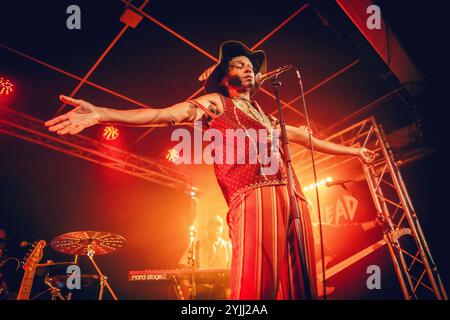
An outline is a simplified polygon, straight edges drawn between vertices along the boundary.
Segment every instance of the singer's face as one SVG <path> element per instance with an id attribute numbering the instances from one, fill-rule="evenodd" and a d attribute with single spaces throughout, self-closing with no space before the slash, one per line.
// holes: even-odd
<path id="1" fill-rule="evenodd" d="M 230 60 L 228 64 L 228 74 L 227 76 L 229 85 L 235 87 L 242 87 L 246 89 L 252 89 L 255 85 L 255 76 L 252 63 L 246 56 L 238 56 Z"/>

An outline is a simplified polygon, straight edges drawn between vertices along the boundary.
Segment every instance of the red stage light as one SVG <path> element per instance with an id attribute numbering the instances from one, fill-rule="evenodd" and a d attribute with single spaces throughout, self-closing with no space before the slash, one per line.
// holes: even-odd
<path id="1" fill-rule="evenodd" d="M 179 157 L 179 154 L 177 150 L 175 149 L 170 149 L 167 154 L 166 157 L 167 160 L 172 162 L 176 161 Z"/>
<path id="2" fill-rule="evenodd" d="M 7 79 L 2 77 L 0 77 L 0 96 L 9 96 L 11 93 L 12 95 L 14 85 Z"/>
<path id="3" fill-rule="evenodd" d="M 119 131 L 116 127 L 112 126 L 108 126 L 104 128 L 103 133 L 103 137 L 107 140 L 113 140 L 117 139 L 119 135 Z"/>

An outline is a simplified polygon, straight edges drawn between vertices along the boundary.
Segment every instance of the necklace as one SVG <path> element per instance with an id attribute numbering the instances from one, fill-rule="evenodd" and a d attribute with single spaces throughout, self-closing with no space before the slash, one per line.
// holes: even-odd
<path id="1" fill-rule="evenodd" d="M 245 99 L 238 97 L 234 97 L 236 98 L 231 98 L 233 99 L 240 100 L 238 101 L 234 101 L 235 105 L 243 112 L 259 122 L 263 124 L 266 128 L 271 129 L 273 128 L 272 124 L 266 116 L 254 107 L 252 102 L 246 99 Z"/>
<path id="2" fill-rule="evenodd" d="M 231 99 L 237 99 L 249 102 L 250 104 L 251 102 L 251 100 L 238 96 L 234 96 L 236 97 L 231 97 Z"/>
<path id="3" fill-rule="evenodd" d="M 232 100 L 236 108 L 237 107 L 247 115 L 263 125 L 267 130 L 267 141 L 272 141 L 274 136 L 273 135 L 273 131 L 276 129 L 272 123 L 264 113 L 255 100 L 254 104 L 255 103 L 258 107 L 258 111 L 253 105 L 253 103 L 246 99 L 241 99 L 239 98 L 235 100 Z M 277 146 L 273 145 L 272 147 L 274 148 Z"/>

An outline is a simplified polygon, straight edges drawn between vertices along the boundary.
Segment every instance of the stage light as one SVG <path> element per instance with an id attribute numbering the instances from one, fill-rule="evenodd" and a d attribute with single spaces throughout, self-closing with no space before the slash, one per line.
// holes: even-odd
<path id="1" fill-rule="evenodd" d="M 179 154 L 177 150 L 175 149 L 170 149 L 167 154 L 166 157 L 167 160 L 172 162 L 176 161 L 179 157 Z"/>
<path id="2" fill-rule="evenodd" d="M 14 85 L 7 79 L 3 77 L 0 77 L 0 96 L 7 96 L 11 95 L 14 90 Z"/>
<path id="3" fill-rule="evenodd" d="M 119 135 L 119 131 L 116 127 L 112 126 L 108 126 L 104 128 L 103 133 L 103 137 L 107 140 L 113 140 L 117 139 Z"/>
<path id="4" fill-rule="evenodd" d="M 193 186 L 190 186 L 190 188 L 186 190 L 186 192 L 191 198 L 192 199 L 197 201 L 198 199 L 198 193 L 199 189 Z"/>
<path id="5" fill-rule="evenodd" d="M 310 184 L 310 185 L 303 188 L 304 193 L 305 192 L 313 189 L 317 187 L 323 186 L 327 183 L 325 182 L 330 182 L 332 181 L 332 177 L 328 177 L 325 179 L 323 179 L 318 182 L 315 184 Z"/>

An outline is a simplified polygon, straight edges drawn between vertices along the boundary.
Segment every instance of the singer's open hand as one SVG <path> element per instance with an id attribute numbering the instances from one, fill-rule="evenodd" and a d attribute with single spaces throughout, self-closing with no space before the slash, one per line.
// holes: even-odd
<path id="1" fill-rule="evenodd" d="M 60 135 L 70 134 L 73 135 L 77 134 L 86 128 L 99 123 L 100 119 L 100 115 L 97 107 L 86 101 L 72 98 L 60 94 L 60 100 L 65 103 L 76 107 L 76 108 L 64 114 L 54 118 L 46 122 L 45 126 L 49 127 L 49 131 L 56 132 Z"/>
<path id="2" fill-rule="evenodd" d="M 373 162 L 377 155 L 377 153 L 371 150 L 366 149 L 366 148 L 363 147 L 358 149 L 356 154 L 361 161 L 366 164 L 371 164 L 369 163 Z"/>

